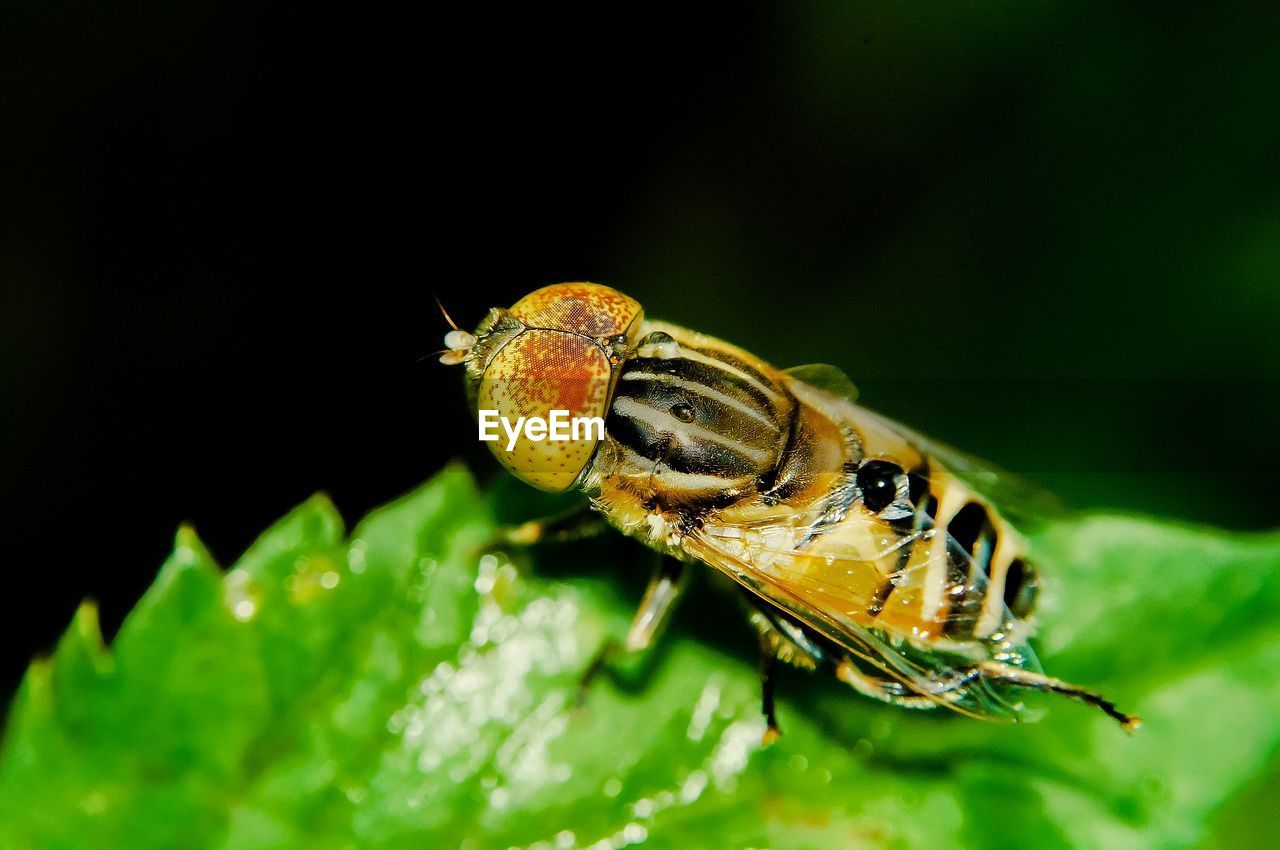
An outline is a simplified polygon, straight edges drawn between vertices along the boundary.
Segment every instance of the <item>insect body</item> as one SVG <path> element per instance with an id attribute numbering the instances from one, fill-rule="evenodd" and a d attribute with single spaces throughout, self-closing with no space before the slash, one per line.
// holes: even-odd
<path id="1" fill-rule="evenodd" d="M 491 444 L 506 468 L 533 485 L 552 490 L 581 489 L 608 522 L 670 558 L 651 583 L 626 641 L 630 650 L 649 645 L 679 592 L 681 565 L 701 562 L 734 580 L 748 603 L 761 640 L 765 713 L 775 734 L 770 672 L 776 659 L 833 675 L 867 696 L 918 709 L 945 706 L 972 716 L 1017 719 L 1022 709 L 1014 696 L 1020 687 L 1060 693 L 1094 705 L 1130 729 L 1139 722 L 1096 694 L 1042 674 L 1028 644 L 1038 582 L 1022 539 L 977 482 L 1008 484 L 973 462 L 855 404 L 852 384 L 834 368 L 813 366 L 781 371 L 729 343 L 666 323 L 645 320 L 640 305 L 610 288 L 589 284 L 563 284 L 536 291 L 508 310 L 494 309 L 473 335 L 454 333 L 447 361 L 465 363 L 474 404 L 529 415 L 560 409 L 606 417 L 604 438 L 515 450 Z"/>

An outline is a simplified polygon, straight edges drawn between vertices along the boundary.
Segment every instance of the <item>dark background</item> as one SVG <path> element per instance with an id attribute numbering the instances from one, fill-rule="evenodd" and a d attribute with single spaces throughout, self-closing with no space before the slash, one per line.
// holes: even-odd
<path id="1" fill-rule="evenodd" d="M 780 364 L 834 361 L 861 385 L 864 402 L 1057 490 L 1071 506 L 1123 508 L 1245 529 L 1278 525 L 1280 346 L 1280 10 L 1219 5 L 1154 11 L 1123 3 L 1028 4 L 1024 9 L 882 1 L 611 17 L 444 11 L 399 13 L 272 3 L 8 7 L 0 33 L 0 671 L 1 699 L 34 653 L 48 650 L 82 597 L 97 597 L 109 632 L 148 586 L 181 520 L 192 521 L 217 557 L 228 564 L 270 523 L 318 488 L 329 492 L 350 521 L 420 482 L 459 453 L 492 475 L 461 398 L 460 375 L 428 359 L 445 331 L 433 294 L 465 325 L 542 284 L 579 278 L 611 283 L 638 298 L 652 314 L 729 338 Z"/>

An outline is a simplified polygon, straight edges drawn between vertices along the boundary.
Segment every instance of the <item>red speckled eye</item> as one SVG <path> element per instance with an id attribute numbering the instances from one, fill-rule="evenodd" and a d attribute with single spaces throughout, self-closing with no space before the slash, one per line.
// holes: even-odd
<path id="1" fill-rule="evenodd" d="M 589 283 L 567 283 L 545 287 L 531 293 L 518 301 L 508 312 L 530 328 L 549 328 L 578 334 L 597 339 L 612 337 L 626 333 L 633 327 L 638 325 L 642 310 L 636 301 L 606 286 Z"/>
<path id="2" fill-rule="evenodd" d="M 643 314 L 639 303 L 607 287 L 588 283 L 570 283 L 543 288 L 521 299 L 506 314 L 523 325 L 488 359 L 476 395 L 477 411 L 491 410 L 508 423 L 516 424 L 520 417 L 550 419 L 553 411 L 564 411 L 567 419 L 605 418 L 616 379 L 619 348 L 633 347 Z M 531 439 L 522 435 L 511 444 L 504 430 L 489 445 L 501 464 L 518 477 L 541 490 L 562 491 L 572 486 L 592 458 L 602 432 L 583 430 L 577 439 Z"/>

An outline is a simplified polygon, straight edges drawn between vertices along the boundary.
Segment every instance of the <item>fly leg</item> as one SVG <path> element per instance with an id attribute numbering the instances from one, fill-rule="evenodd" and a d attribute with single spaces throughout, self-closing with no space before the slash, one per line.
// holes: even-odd
<path id="1" fill-rule="evenodd" d="M 651 647 L 667 622 L 684 587 L 684 565 L 673 557 L 662 557 L 649 583 L 623 643 L 611 639 L 604 644 L 580 680 L 576 700 L 577 705 L 583 705 L 588 687 L 605 670 L 621 660 L 639 656 Z"/>
<path id="2" fill-rule="evenodd" d="M 807 629 L 777 608 L 760 602 L 758 598 L 744 591 L 743 597 L 747 607 L 751 624 L 757 629 L 760 645 L 761 708 L 767 724 L 761 743 L 767 746 L 781 737 L 781 730 L 776 718 L 775 697 L 775 675 L 779 661 L 804 669 L 830 672 L 834 670 L 833 658 L 824 645 L 814 639 Z"/>
<path id="3" fill-rule="evenodd" d="M 602 516 L 593 510 L 588 501 L 555 515 L 529 521 L 517 525 L 504 527 L 499 533 L 499 542 L 525 546 L 543 542 L 565 542 L 592 537 L 604 530 L 607 524 Z"/>
<path id="4" fill-rule="evenodd" d="M 962 699 L 976 681 L 1064 695 L 1096 707 L 1117 721 L 1127 731 L 1133 731 L 1142 723 L 1139 717 L 1121 712 L 1113 703 L 1096 693 L 1051 677 L 992 661 L 982 662 L 966 669 L 950 679 L 930 684 L 927 692 L 901 682 L 881 678 L 865 673 L 846 658 L 837 665 L 836 674 L 839 679 L 864 695 L 909 708 L 929 708 Z"/>
<path id="5" fill-rule="evenodd" d="M 774 694 L 774 674 L 776 667 L 777 657 L 770 647 L 766 646 L 763 638 L 761 642 L 760 667 L 761 691 L 761 708 L 767 724 L 761 743 L 766 746 L 778 740 L 782 734 L 776 718 Z"/>
<path id="6" fill-rule="evenodd" d="M 1058 679 L 1024 670 L 997 662 L 987 661 L 979 664 L 974 668 L 985 681 L 1000 684 L 1059 694 L 1075 699 L 1097 708 L 1114 719 L 1127 731 L 1131 732 L 1140 726 L 1141 718 L 1122 712 L 1110 701 L 1098 694 Z"/>
<path id="7" fill-rule="evenodd" d="M 864 696 L 907 708 L 920 709 L 934 708 L 941 704 L 957 700 L 964 696 L 967 684 L 978 676 L 977 672 L 967 673 L 953 681 L 942 684 L 927 695 L 896 680 L 883 678 L 864 672 L 847 657 L 837 663 L 835 673 L 837 678 Z"/>

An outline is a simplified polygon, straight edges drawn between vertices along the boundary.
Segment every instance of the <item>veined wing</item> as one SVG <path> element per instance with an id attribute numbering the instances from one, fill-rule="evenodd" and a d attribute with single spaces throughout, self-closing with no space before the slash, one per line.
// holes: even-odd
<path id="1" fill-rule="evenodd" d="M 780 542 L 805 539 L 778 527 L 788 521 L 780 516 L 739 525 L 707 524 L 687 534 L 682 545 L 687 553 L 723 573 L 760 598 L 771 603 L 845 650 L 861 667 L 876 676 L 900 684 L 908 696 L 917 696 L 968 715 L 990 719 L 1018 720 L 1022 708 L 974 673 L 978 664 L 991 660 L 1032 672 L 1040 672 L 1037 660 L 1006 609 L 999 630 L 983 638 L 963 635 L 979 618 L 987 580 L 965 551 L 940 530 L 923 529 L 887 545 L 920 547 L 883 583 L 875 554 L 857 553 L 848 545 Z M 928 622 L 921 613 L 927 595 L 950 606 L 936 611 Z M 869 517 L 850 518 L 844 522 L 884 525 Z"/>
<path id="2" fill-rule="evenodd" d="M 859 414 L 875 420 L 883 427 L 896 431 L 933 462 L 939 464 L 972 490 L 994 505 L 1003 515 L 1029 521 L 1045 520 L 1063 513 L 1065 509 L 1056 496 L 1016 475 L 985 461 L 918 432 L 888 417 L 865 408 L 859 408 Z"/>
<path id="3" fill-rule="evenodd" d="M 895 432 L 932 461 L 939 464 L 971 489 L 995 505 L 1004 515 L 1029 520 L 1046 519 L 1062 513 L 1064 509 L 1056 496 L 1003 469 L 920 433 L 886 416 L 856 405 L 858 393 L 852 381 L 837 367 L 826 364 L 812 364 L 785 370 L 790 380 L 801 383 L 830 397 L 848 403 L 849 415 L 856 419 L 873 421 L 880 429 Z"/>

